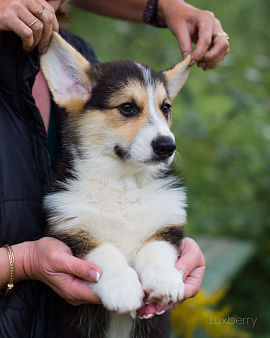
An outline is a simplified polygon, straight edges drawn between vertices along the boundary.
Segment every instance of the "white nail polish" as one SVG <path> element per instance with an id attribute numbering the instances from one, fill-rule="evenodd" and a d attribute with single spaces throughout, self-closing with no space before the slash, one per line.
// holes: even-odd
<path id="1" fill-rule="evenodd" d="M 149 314 L 145 316 L 144 315 L 144 319 L 149 319 L 155 316 L 153 315 L 155 314 Z"/>
<path id="2" fill-rule="evenodd" d="M 99 272 L 96 272 L 96 282 L 99 282 L 100 278 L 100 276 L 101 276 Z"/>
<path id="3" fill-rule="evenodd" d="M 157 315 L 161 315 L 165 313 L 165 310 L 163 310 L 159 312 L 156 312 Z"/>

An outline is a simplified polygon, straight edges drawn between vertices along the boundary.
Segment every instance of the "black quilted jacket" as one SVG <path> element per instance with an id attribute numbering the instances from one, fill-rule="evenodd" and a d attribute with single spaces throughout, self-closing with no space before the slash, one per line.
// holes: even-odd
<path id="1" fill-rule="evenodd" d="M 0 32 L 0 245 L 7 243 L 11 245 L 25 241 L 36 240 L 44 235 L 44 221 L 41 210 L 41 200 L 44 193 L 44 188 L 51 175 L 50 160 L 47 145 L 47 138 L 43 122 L 32 95 L 32 88 L 35 77 L 39 69 L 39 56 L 36 50 L 29 54 L 23 51 L 20 38 L 11 32 Z M 50 305 L 50 290 L 40 282 L 34 281 L 24 281 L 16 284 L 11 294 L 6 297 L 0 297 L 0 337 L 24 338 L 37 337 L 53 337 L 53 332 L 48 330 L 51 310 Z M 82 40 L 72 35 L 63 29 L 60 34 L 89 60 L 95 61 L 95 56 L 92 48 Z M 62 111 L 54 106 L 54 113 L 61 120 Z"/>

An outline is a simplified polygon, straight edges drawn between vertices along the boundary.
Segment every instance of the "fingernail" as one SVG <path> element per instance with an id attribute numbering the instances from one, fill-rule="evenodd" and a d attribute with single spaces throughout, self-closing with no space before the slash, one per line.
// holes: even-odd
<path id="1" fill-rule="evenodd" d="M 203 68 L 206 67 L 206 63 L 201 62 L 203 63 L 198 63 L 198 66 Z"/>
<path id="2" fill-rule="evenodd" d="M 183 281 L 184 279 L 184 272 L 182 270 L 178 270 L 178 271 L 182 276 Z"/>
<path id="3" fill-rule="evenodd" d="M 149 319 L 155 316 L 153 315 L 155 314 L 149 314 L 145 316 L 144 315 L 144 319 Z"/>
<path id="4" fill-rule="evenodd" d="M 191 60 L 191 61 L 189 65 L 191 68 L 196 62 L 193 60 Z"/>
<path id="5" fill-rule="evenodd" d="M 158 315 L 161 315 L 165 313 L 165 310 L 163 310 L 155 313 Z"/>
<path id="6" fill-rule="evenodd" d="M 184 59 L 188 56 L 188 52 L 186 52 L 182 53 L 183 60 Z"/>
<path id="7" fill-rule="evenodd" d="M 212 68 L 208 66 L 204 68 L 204 71 L 210 70 Z"/>
<path id="8" fill-rule="evenodd" d="M 94 270 L 89 270 L 89 272 L 90 278 L 92 282 L 98 282 L 100 279 L 100 273 Z"/>
<path id="9" fill-rule="evenodd" d="M 41 53 L 43 54 L 47 54 L 46 53 L 48 49 L 48 46 L 43 48 Z"/>

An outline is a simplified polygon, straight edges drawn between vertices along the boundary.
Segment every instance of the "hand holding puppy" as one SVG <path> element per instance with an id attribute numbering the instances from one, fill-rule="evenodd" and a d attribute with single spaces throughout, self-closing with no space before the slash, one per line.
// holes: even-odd
<path id="1" fill-rule="evenodd" d="M 148 319 L 152 318 L 155 314 L 159 315 L 164 313 L 164 312 L 172 309 L 186 300 L 186 299 L 195 297 L 200 289 L 203 278 L 205 271 L 205 260 L 204 256 L 197 243 L 191 238 L 185 237 L 181 242 L 179 250 L 180 250 L 180 257 L 175 266 L 183 275 L 183 279 L 185 286 L 185 291 L 183 300 L 177 304 L 172 304 L 166 307 L 162 307 L 156 304 L 152 303 L 150 304 L 148 303 L 140 309 L 139 308 L 138 313 L 141 318 Z"/>
<path id="2" fill-rule="evenodd" d="M 59 6 L 62 0 L 53 1 L 53 7 L 50 3 L 50 1 L 40 0 L 2 0 L 0 3 L 0 31 L 14 31 L 22 39 L 23 45 L 23 50 L 30 51 L 39 44 L 39 52 L 44 53 L 49 45 L 51 39 L 52 31 L 59 31 L 59 26 L 55 15 L 55 11 Z"/>
<path id="3" fill-rule="evenodd" d="M 220 22 L 212 12 L 198 9 L 182 1 L 176 0 L 159 0 L 158 5 L 158 19 L 161 24 L 165 24 L 177 38 L 180 49 L 184 58 L 187 54 L 191 54 L 191 66 L 197 63 L 197 65 L 205 70 L 213 69 L 219 66 L 229 52 L 229 45 L 228 38 L 224 35 L 216 35 L 224 32 Z M 192 42 L 197 44 L 196 45 L 195 49 L 192 48 Z"/>

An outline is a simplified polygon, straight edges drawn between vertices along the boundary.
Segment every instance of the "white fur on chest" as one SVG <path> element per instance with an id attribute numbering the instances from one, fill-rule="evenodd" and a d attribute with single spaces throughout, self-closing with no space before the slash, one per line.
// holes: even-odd
<path id="1" fill-rule="evenodd" d="M 143 187 L 117 185 L 115 182 L 111 185 L 108 179 L 106 182 L 83 178 L 69 182 L 68 191 L 61 191 L 47 196 L 45 200 L 46 206 L 53 210 L 54 215 L 51 224 L 57 224 L 57 231 L 64 231 L 79 227 L 87 231 L 94 237 L 99 240 L 108 241 L 119 247 L 130 263 L 134 261 L 134 254 L 141 245 L 149 236 L 162 227 L 169 225 L 175 225 L 184 224 L 186 215 L 185 209 L 185 195 L 182 189 L 167 188 L 164 179 L 160 180 L 156 179 Z M 166 183 L 171 183 L 168 179 Z"/>

